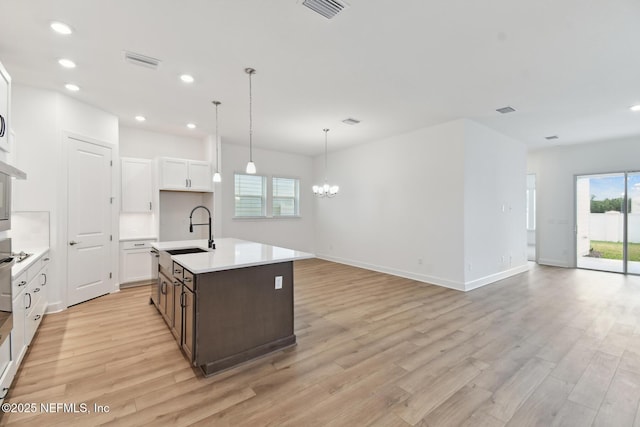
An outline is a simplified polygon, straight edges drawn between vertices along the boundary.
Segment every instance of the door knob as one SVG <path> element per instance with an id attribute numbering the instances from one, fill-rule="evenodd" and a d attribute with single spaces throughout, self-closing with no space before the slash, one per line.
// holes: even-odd
<path id="1" fill-rule="evenodd" d="M 76 245 L 82 242 L 77 242 L 72 240 L 72 241 L 69 242 L 69 245 L 74 246 L 72 245 Z"/>

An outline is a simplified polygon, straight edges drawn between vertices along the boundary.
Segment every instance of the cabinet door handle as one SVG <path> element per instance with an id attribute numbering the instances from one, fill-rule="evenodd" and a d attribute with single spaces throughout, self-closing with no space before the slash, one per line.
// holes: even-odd
<path id="1" fill-rule="evenodd" d="M 166 282 L 164 281 L 162 281 L 161 286 L 161 293 L 166 295 Z"/>
<path id="2" fill-rule="evenodd" d="M 7 396 L 9 389 L 8 387 L 3 387 L 2 392 L 2 396 L 0 396 L 0 399 L 4 399 Z"/>
<path id="3" fill-rule="evenodd" d="M 69 245 L 72 246 L 82 243 L 83 242 L 73 241 L 73 240 L 69 242 Z"/>
<path id="4" fill-rule="evenodd" d="M 189 183 L 188 179 L 185 179 L 185 187 L 189 187 Z"/>
<path id="5" fill-rule="evenodd" d="M 24 308 L 26 309 L 29 309 L 31 306 L 32 302 L 32 298 L 30 293 L 27 293 L 24 295 L 29 297 L 29 301 L 28 305 Z"/>
<path id="6" fill-rule="evenodd" d="M 26 285 L 27 283 L 26 281 L 22 281 L 18 283 L 18 287 L 21 287 Z"/>
<path id="7" fill-rule="evenodd" d="M 149 210 L 152 210 L 152 202 L 149 202 Z"/>
<path id="8" fill-rule="evenodd" d="M 41 286 L 45 286 L 47 283 L 47 277 L 46 273 L 45 273 L 40 274 L 44 277 L 44 281 L 41 285 Z"/>
<path id="9" fill-rule="evenodd" d="M 0 137 L 3 137 L 5 134 L 6 128 L 6 124 L 5 119 L 1 114 L 0 116 Z"/>
<path id="10" fill-rule="evenodd" d="M 183 291 L 180 296 L 180 306 L 184 308 L 185 307 L 186 307 L 185 297 L 186 295 Z"/>

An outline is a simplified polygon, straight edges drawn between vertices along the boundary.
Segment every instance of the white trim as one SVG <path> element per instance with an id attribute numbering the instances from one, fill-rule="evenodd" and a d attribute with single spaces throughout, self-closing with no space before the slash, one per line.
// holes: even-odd
<path id="1" fill-rule="evenodd" d="M 571 267 L 567 261 L 568 260 L 551 259 L 545 258 L 541 258 L 538 260 L 538 264 L 543 265 L 559 267 L 567 268 L 571 268 Z"/>
<path id="2" fill-rule="evenodd" d="M 465 282 L 465 291 L 469 291 L 495 282 L 519 274 L 527 272 L 529 268 L 528 264 L 524 264 L 524 265 L 516 267 L 480 278 Z"/>
<path id="3" fill-rule="evenodd" d="M 340 263 L 392 275 L 414 280 L 429 284 L 440 286 L 460 291 L 464 291 L 465 289 L 464 283 L 452 281 L 447 279 L 394 269 L 382 266 L 370 264 L 358 261 L 322 254 L 316 254 L 317 258 Z"/>

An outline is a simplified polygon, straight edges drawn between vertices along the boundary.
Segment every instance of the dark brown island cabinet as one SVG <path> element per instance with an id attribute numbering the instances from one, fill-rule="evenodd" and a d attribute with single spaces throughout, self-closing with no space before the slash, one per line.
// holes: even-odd
<path id="1" fill-rule="evenodd" d="M 216 250 L 205 250 L 206 246 L 193 246 L 194 241 L 158 243 L 159 259 L 158 283 L 153 289 L 151 298 L 190 362 L 208 376 L 255 358 L 295 344 L 294 323 L 294 289 L 293 260 L 313 257 L 307 253 L 234 239 L 218 239 Z M 249 253 L 233 257 L 233 263 L 228 255 L 243 249 Z M 175 249 L 162 250 L 163 246 Z M 183 247 L 190 244 L 190 248 Z"/>

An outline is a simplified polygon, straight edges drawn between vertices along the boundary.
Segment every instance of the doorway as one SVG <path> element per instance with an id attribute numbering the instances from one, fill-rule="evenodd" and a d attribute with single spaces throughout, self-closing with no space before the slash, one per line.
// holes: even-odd
<path id="1" fill-rule="evenodd" d="M 630 274 L 640 274 L 640 172 L 621 172 L 605 174 L 581 175 L 576 177 L 576 266 L 581 268 Z"/>
<path id="2" fill-rule="evenodd" d="M 527 241 L 527 257 L 528 261 L 537 261 L 536 254 L 536 174 L 528 174 L 527 177 L 526 202 L 526 219 Z"/>
<path id="3" fill-rule="evenodd" d="M 111 292 L 112 286 L 111 255 L 113 207 L 112 200 L 112 149 L 108 146 L 71 136 L 66 136 L 68 168 L 67 185 L 68 198 L 67 203 L 67 307 Z"/>

